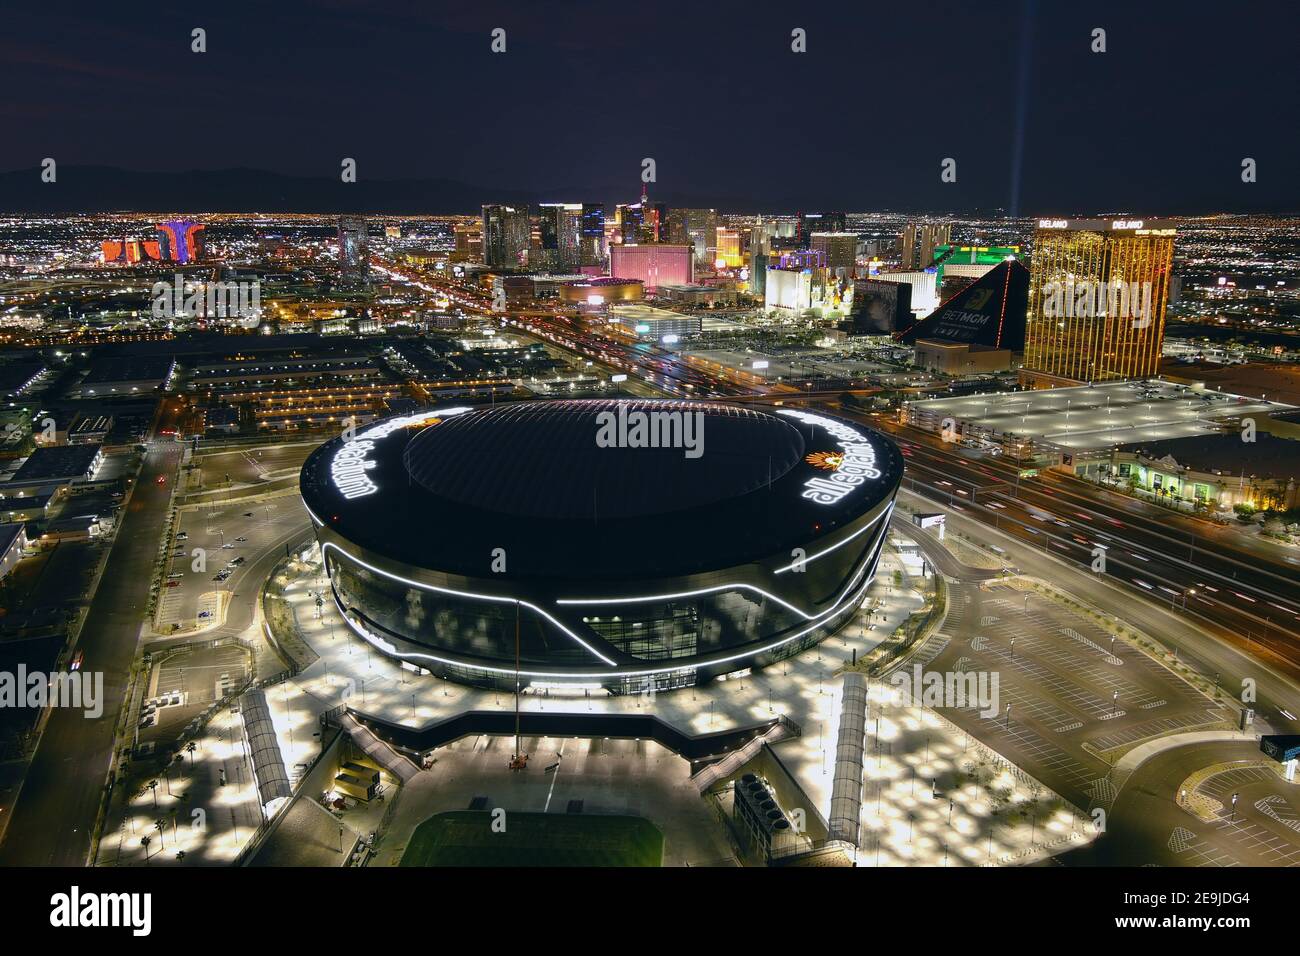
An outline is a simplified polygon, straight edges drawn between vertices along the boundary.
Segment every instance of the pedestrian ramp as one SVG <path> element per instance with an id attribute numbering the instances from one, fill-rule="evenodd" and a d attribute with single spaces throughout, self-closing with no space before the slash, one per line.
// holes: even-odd
<path id="1" fill-rule="evenodd" d="M 797 725 L 785 718 L 781 718 L 764 732 L 751 738 L 742 746 L 732 751 L 722 758 L 709 764 L 692 777 L 692 781 L 702 794 L 720 780 L 733 776 L 743 767 L 758 756 L 764 745 L 774 744 L 786 739 L 800 735 L 800 730 Z"/>

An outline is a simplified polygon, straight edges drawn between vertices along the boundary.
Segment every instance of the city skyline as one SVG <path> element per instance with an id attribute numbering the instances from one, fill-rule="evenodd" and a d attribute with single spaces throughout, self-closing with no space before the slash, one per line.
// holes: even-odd
<path id="1" fill-rule="evenodd" d="M 628 927 L 644 911 L 668 931 L 741 942 L 760 924 L 729 901 L 740 884 L 801 887 L 758 919 L 850 916 L 849 941 L 888 923 L 913 950 L 991 925 L 1015 924 L 1023 941 L 1146 928 L 1217 930 L 1280 925 L 1292 890 L 1273 870 L 1300 865 L 1300 194 L 1294 41 L 1276 5 L 1046 0 L 909 5 L 722 3 L 439 5 L 329 0 L 163 7 L 74 1 L 0 12 L 0 492 L 0 865 L 6 926 L 129 930 L 188 950 L 190 935 L 354 946 L 409 933 L 425 945 L 461 925 L 513 943 L 593 927 L 591 899 Z M 485 880 L 486 921 L 460 905 L 478 886 L 449 869 L 566 870 Z M 707 868 L 717 897 L 628 907 L 684 889 Z M 664 870 L 648 894 L 607 870 Z"/>

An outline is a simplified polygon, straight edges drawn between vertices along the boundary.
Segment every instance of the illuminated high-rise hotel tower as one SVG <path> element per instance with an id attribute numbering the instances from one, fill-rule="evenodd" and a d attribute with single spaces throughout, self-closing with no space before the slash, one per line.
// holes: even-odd
<path id="1" fill-rule="evenodd" d="M 1042 219 L 1037 222 L 1031 264 L 1025 353 L 1021 379 L 1026 384 L 1042 387 L 1119 379 L 1143 378 L 1155 375 L 1161 355 L 1175 234 L 1172 222 L 1134 219 L 1080 220 Z"/>
<path id="2" fill-rule="evenodd" d="M 367 221 L 363 217 L 345 216 L 340 218 L 338 228 L 339 254 L 339 288 L 351 291 L 363 291 L 367 288 L 369 273 Z"/>

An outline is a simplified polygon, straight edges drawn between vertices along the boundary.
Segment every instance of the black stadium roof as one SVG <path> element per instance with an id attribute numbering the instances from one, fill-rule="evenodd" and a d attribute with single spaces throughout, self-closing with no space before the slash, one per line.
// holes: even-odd
<path id="1" fill-rule="evenodd" d="M 454 416 L 412 438 L 405 451 L 406 466 L 414 480 L 439 497 L 488 511 L 525 517 L 592 520 L 637 517 L 704 506 L 751 492 L 786 474 L 804 454 L 804 441 L 792 423 L 751 409 L 724 406 L 711 409 L 707 419 L 705 453 L 690 459 L 679 449 L 644 449 L 653 456 L 653 467 L 647 467 L 647 457 L 627 448 L 617 455 L 597 444 L 593 410 L 586 402 L 570 401 L 558 403 L 526 403 L 505 407 L 491 414 Z M 671 410 L 676 407 L 699 408 L 681 403 L 625 402 L 628 411 Z M 506 459 L 528 463 L 526 471 L 501 466 Z"/>
<path id="2" fill-rule="evenodd" d="M 445 409 L 380 420 L 358 430 L 353 446 L 335 438 L 313 453 L 302 468 L 303 499 L 319 520 L 360 547 L 409 565 L 474 577 L 490 575 L 494 548 L 505 549 L 508 578 L 677 576 L 730 567 L 799 547 L 857 518 L 891 495 L 901 476 L 903 459 L 892 442 L 860 425 L 815 412 L 787 409 L 769 412 L 714 403 L 628 399 L 513 403 L 488 409 Z M 597 442 L 601 426 L 637 412 L 703 414 L 703 453 L 691 458 L 683 447 L 603 447 Z M 828 457 L 844 450 L 828 427 L 851 430 L 880 475 L 851 486 Z"/>

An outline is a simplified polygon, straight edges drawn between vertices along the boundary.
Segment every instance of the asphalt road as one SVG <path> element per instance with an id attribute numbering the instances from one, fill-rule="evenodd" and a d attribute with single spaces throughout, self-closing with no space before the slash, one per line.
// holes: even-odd
<path id="1" fill-rule="evenodd" d="M 81 866 L 86 864 L 95 820 L 111 764 L 115 738 L 115 726 L 126 695 L 130 671 L 146 609 L 157 549 L 167 516 L 171 487 L 177 472 L 182 446 L 173 440 L 150 441 L 136 485 L 131 493 L 77 646 L 84 652 L 83 672 L 103 672 L 104 703 L 102 716 L 89 720 L 80 709 L 54 708 L 49 718 L 26 776 L 0 848 L 0 866 Z"/>

